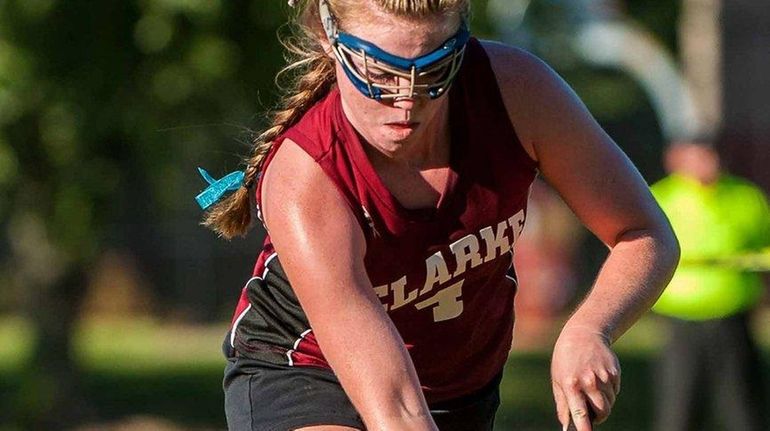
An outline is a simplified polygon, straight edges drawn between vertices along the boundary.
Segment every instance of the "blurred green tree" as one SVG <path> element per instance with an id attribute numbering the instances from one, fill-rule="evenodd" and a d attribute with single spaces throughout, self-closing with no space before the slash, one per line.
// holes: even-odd
<path id="1" fill-rule="evenodd" d="M 37 336 L 25 383 L 16 403 L 18 424 L 29 429 L 63 429 L 93 415 L 77 388 L 78 371 L 71 347 L 71 339 L 91 267 L 116 236 L 116 228 L 140 224 L 134 243 L 146 241 L 154 245 L 152 223 L 171 223 L 193 210 L 193 167 L 204 158 L 213 165 L 235 168 L 240 161 L 235 155 L 212 151 L 212 141 L 223 140 L 218 127 L 197 127 L 194 134 L 185 134 L 183 143 L 164 131 L 179 125 L 200 126 L 219 119 L 240 121 L 265 108 L 257 104 L 260 91 L 270 95 L 273 74 L 280 65 L 280 53 L 274 30 L 287 16 L 283 2 L 191 0 L 152 0 L 117 2 L 37 0 L 9 0 L 0 2 L 0 218 L 5 246 L 0 249 L 12 288 L 5 291 L 3 304 L 20 304 L 24 314 L 34 322 Z"/>

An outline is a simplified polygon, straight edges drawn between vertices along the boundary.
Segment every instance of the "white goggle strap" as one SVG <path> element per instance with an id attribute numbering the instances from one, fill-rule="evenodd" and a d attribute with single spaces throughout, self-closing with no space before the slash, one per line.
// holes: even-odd
<path id="1" fill-rule="evenodd" d="M 411 75 L 410 84 L 409 97 L 413 97 L 417 94 L 415 94 L 416 73 L 416 66 L 413 65 L 411 69 Z"/>
<path id="2" fill-rule="evenodd" d="M 364 68 L 364 79 L 363 79 L 366 83 L 369 92 L 369 96 L 373 98 L 374 97 L 374 93 L 372 88 L 372 84 L 369 78 L 368 63 L 368 59 L 367 55 L 365 51 L 362 51 L 363 62 Z"/>

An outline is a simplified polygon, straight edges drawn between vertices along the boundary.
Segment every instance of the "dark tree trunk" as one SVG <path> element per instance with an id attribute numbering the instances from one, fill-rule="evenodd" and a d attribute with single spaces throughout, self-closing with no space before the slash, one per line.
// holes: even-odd
<path id="1" fill-rule="evenodd" d="M 93 415 L 86 398 L 81 383 L 81 374 L 73 350 L 74 327 L 77 321 L 79 307 L 87 287 L 86 266 L 80 265 L 71 268 L 51 285 L 40 287 L 36 296 L 31 302 L 32 308 L 30 316 L 33 322 L 37 336 L 29 363 L 23 370 L 25 383 L 17 397 L 18 424 L 24 429 L 47 430 L 69 429 L 91 419 Z"/>

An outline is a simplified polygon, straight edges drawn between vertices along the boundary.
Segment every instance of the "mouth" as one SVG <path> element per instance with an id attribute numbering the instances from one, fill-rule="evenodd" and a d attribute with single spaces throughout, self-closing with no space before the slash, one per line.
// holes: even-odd
<path id="1" fill-rule="evenodd" d="M 419 122 L 405 121 L 399 121 L 397 122 L 393 122 L 385 123 L 385 125 L 393 129 L 398 130 L 413 130 L 417 128 L 420 124 Z"/>

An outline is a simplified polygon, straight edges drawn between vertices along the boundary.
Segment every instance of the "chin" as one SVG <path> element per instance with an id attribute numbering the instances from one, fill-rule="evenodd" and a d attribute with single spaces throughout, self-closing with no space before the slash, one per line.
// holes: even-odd
<path id="1" fill-rule="evenodd" d="M 384 139 L 380 147 L 385 153 L 393 155 L 399 152 L 404 146 L 402 142 L 391 139 Z"/>

